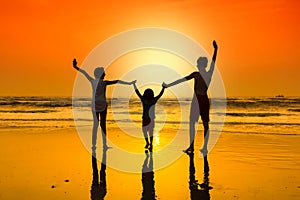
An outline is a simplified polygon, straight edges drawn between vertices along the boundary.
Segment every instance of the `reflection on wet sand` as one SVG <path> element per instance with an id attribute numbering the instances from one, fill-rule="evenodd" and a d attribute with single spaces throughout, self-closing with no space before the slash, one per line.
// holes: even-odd
<path id="1" fill-rule="evenodd" d="M 102 158 L 101 167 L 99 175 L 98 174 L 98 170 L 96 154 L 96 149 L 97 148 L 93 147 L 92 154 L 92 160 L 93 176 L 91 188 L 90 193 L 91 191 L 91 200 L 103 200 L 107 193 L 106 180 L 106 158 L 107 148 L 103 149 L 103 153 Z M 100 178 L 100 182 L 99 180 Z"/>
<path id="2" fill-rule="evenodd" d="M 143 188 L 142 197 L 141 199 L 144 200 L 156 200 L 155 189 L 154 173 L 153 168 L 153 157 L 152 152 L 150 153 L 145 153 L 145 157 L 146 155 L 142 168 L 142 184 Z"/>
<path id="3" fill-rule="evenodd" d="M 189 184 L 190 194 L 191 200 L 208 200 L 210 199 L 210 195 L 209 190 L 213 188 L 210 186 L 209 185 L 209 165 L 207 155 L 203 158 L 204 160 L 204 172 L 203 183 L 199 184 L 198 181 L 195 176 L 195 171 L 196 173 L 194 162 L 194 153 L 190 153 L 192 154 L 188 154 L 190 159 L 189 172 L 190 173 L 189 180 Z"/>

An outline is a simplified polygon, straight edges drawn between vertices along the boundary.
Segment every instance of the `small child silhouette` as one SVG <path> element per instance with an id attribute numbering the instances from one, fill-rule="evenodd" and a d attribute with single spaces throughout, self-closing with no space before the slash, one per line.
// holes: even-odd
<path id="1" fill-rule="evenodd" d="M 154 93 L 152 89 L 148 88 L 145 90 L 143 95 L 140 93 L 136 86 L 136 80 L 133 84 L 136 93 L 140 99 L 142 103 L 143 107 L 142 124 L 142 129 L 146 143 L 145 149 L 146 148 L 148 148 L 150 152 L 152 152 L 153 146 L 153 132 L 154 128 L 155 110 L 155 105 L 159 98 L 163 95 L 165 87 L 163 87 L 158 96 L 154 97 Z M 150 138 L 150 143 L 149 141 Z"/>

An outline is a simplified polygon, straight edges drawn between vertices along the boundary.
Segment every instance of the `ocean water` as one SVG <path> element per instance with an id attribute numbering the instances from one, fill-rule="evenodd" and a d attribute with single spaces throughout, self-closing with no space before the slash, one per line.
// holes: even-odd
<path id="1" fill-rule="evenodd" d="M 212 118 L 210 125 L 211 129 L 224 123 L 222 131 L 230 133 L 259 134 L 296 135 L 300 135 L 300 97 L 232 97 L 225 99 L 211 99 L 212 105 L 210 112 Z M 20 129 L 24 128 L 37 129 L 46 129 L 75 127 L 74 118 L 75 117 L 77 126 L 90 126 L 92 122 L 90 104 L 90 99 L 86 98 L 81 98 L 73 99 L 69 97 L 0 97 L 0 129 Z M 189 124 L 189 115 L 191 99 L 171 99 L 161 98 L 156 107 L 156 124 L 161 124 L 167 128 L 174 129 L 179 128 L 179 124 Z M 107 122 L 109 128 L 118 124 L 129 125 L 133 123 L 141 123 L 142 106 L 139 99 L 108 99 L 109 104 Z"/>

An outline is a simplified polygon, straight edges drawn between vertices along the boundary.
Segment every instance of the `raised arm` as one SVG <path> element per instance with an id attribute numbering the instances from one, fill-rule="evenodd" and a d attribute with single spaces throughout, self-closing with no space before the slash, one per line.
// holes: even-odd
<path id="1" fill-rule="evenodd" d="M 142 96 L 136 86 L 136 81 L 134 81 L 133 86 L 136 93 L 141 100 L 142 98 Z"/>
<path id="2" fill-rule="evenodd" d="M 189 75 L 183 78 L 177 80 L 169 84 L 165 84 L 167 83 L 163 82 L 163 87 L 167 88 L 178 84 L 189 80 L 195 77 L 195 73 L 196 73 L 198 72 L 194 72 Z"/>
<path id="3" fill-rule="evenodd" d="M 163 95 L 165 88 L 164 84 L 163 86 L 162 84 L 162 88 L 158 96 L 155 97 L 155 100 L 157 100 Z"/>
<path id="4" fill-rule="evenodd" d="M 214 54 L 213 55 L 211 64 L 210 68 L 208 72 L 211 74 L 213 73 L 215 65 L 217 55 L 218 47 L 216 42 L 214 39 L 213 43 L 214 49 Z"/>
<path id="5" fill-rule="evenodd" d="M 77 66 L 77 62 L 75 57 L 73 60 L 73 67 L 84 75 L 85 75 L 85 76 L 91 83 L 93 80 L 94 79 L 90 76 L 89 75 L 85 70 L 81 69 Z"/>

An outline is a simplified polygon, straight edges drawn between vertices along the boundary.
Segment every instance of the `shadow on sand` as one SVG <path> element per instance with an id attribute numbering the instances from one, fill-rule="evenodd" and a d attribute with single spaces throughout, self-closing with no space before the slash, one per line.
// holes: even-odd
<path id="1" fill-rule="evenodd" d="M 209 185 L 209 165 L 207 155 L 203 157 L 204 165 L 204 170 L 203 183 L 199 183 L 195 176 L 196 171 L 194 161 L 194 153 L 188 154 L 189 156 L 190 161 L 189 168 L 189 184 L 190 194 L 191 200 L 210 200 L 210 195 L 209 190 L 213 188 L 210 186 Z"/>
<path id="2" fill-rule="evenodd" d="M 100 174 L 98 170 L 98 165 L 96 155 L 96 148 L 94 147 L 92 151 L 92 162 L 93 176 L 91 188 L 90 192 L 91 194 L 91 200 L 103 200 L 107 193 L 106 176 L 106 160 L 107 148 L 103 149 L 102 155 L 102 159 L 101 163 Z"/>
<path id="3" fill-rule="evenodd" d="M 150 153 L 145 153 L 145 159 L 142 168 L 142 184 L 143 188 L 142 195 L 142 200 L 156 200 L 155 187 L 154 175 L 153 166 L 153 154 L 152 152 Z"/>

